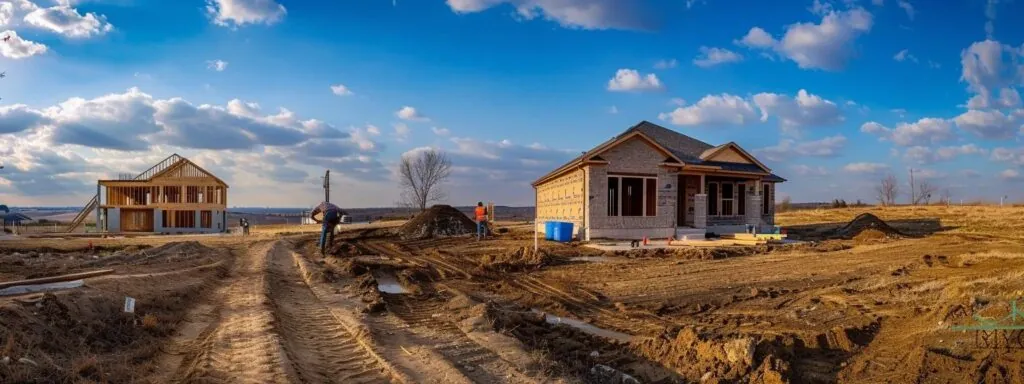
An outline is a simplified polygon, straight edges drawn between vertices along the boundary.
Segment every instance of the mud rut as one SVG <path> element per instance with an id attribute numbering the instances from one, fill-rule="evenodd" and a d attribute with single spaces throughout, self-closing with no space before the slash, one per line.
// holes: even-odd
<path id="1" fill-rule="evenodd" d="M 244 258 L 238 262 L 235 271 L 215 297 L 219 299 L 218 319 L 214 321 L 186 349 L 186 356 L 172 382 L 206 382 L 255 383 L 278 382 L 307 383 L 391 383 L 390 376 L 358 343 L 317 298 L 301 277 L 289 251 L 279 241 L 252 244 Z"/>

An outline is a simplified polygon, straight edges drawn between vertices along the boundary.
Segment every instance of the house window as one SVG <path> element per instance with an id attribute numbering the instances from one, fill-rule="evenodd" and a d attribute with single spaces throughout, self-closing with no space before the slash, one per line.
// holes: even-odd
<path id="1" fill-rule="evenodd" d="M 771 213 L 771 209 L 774 204 L 771 187 L 771 183 L 763 183 L 761 194 L 763 198 L 762 201 L 762 215 L 768 215 Z"/>
<path id="2" fill-rule="evenodd" d="M 608 177 L 608 216 L 656 216 L 656 189 L 657 179 L 653 177 Z"/>
<path id="3" fill-rule="evenodd" d="M 737 183 L 737 190 L 739 191 L 738 202 L 738 209 L 737 214 L 744 217 L 745 213 L 746 197 L 748 193 L 746 188 L 746 184 L 742 183 Z"/>
<path id="4" fill-rule="evenodd" d="M 726 216 L 732 216 L 734 208 L 734 191 L 735 185 L 732 183 L 721 183 L 721 215 Z"/>
<path id="5" fill-rule="evenodd" d="M 708 192 L 707 196 L 708 216 L 715 216 L 719 215 L 719 183 L 715 182 L 709 182 L 707 187 Z"/>

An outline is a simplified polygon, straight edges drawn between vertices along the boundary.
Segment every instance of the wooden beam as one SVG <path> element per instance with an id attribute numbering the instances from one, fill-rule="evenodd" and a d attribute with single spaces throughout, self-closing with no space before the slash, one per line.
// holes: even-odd
<path id="1" fill-rule="evenodd" d="M 0 289 L 22 285 L 32 285 L 58 282 L 69 281 L 98 276 L 115 273 L 113 269 L 104 269 L 93 271 L 40 278 L 12 281 L 0 282 Z"/>
<path id="2" fill-rule="evenodd" d="M 224 184 L 212 178 L 207 178 L 186 178 L 164 179 L 143 182 L 137 181 L 121 181 L 115 180 L 109 181 L 103 180 L 99 181 L 101 186 L 114 187 L 138 187 L 161 186 L 182 186 L 186 185 L 193 186 L 224 186 Z"/>

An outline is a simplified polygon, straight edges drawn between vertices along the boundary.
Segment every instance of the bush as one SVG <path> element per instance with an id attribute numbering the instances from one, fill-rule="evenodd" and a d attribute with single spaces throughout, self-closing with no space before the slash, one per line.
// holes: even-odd
<path id="1" fill-rule="evenodd" d="M 833 208 L 847 208 L 848 204 L 842 199 L 834 199 L 831 206 Z"/>
<path id="2" fill-rule="evenodd" d="M 779 203 L 776 210 L 779 212 L 784 212 L 789 211 L 792 209 L 791 198 L 787 196 Z"/>

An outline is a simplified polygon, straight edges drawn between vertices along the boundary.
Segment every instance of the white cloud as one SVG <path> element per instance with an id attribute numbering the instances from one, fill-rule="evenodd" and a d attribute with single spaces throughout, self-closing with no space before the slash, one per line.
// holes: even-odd
<path id="1" fill-rule="evenodd" d="M 880 163 L 860 162 L 855 163 L 851 163 L 844 166 L 843 170 L 850 173 L 869 174 L 878 173 L 889 169 L 889 166 L 885 164 Z"/>
<path id="2" fill-rule="evenodd" d="M 785 34 L 780 40 L 776 40 L 764 30 L 756 26 L 736 43 L 757 49 L 769 49 L 795 62 L 803 69 L 819 69 L 833 71 L 841 70 L 855 54 L 854 43 L 857 37 L 870 31 L 873 24 L 873 16 L 861 7 L 843 11 L 828 11 L 819 24 L 811 23 L 798 23 L 787 26 Z"/>
<path id="3" fill-rule="evenodd" d="M 914 146 L 907 148 L 903 158 L 920 164 L 930 164 L 935 162 L 951 160 L 959 156 L 978 155 L 985 155 L 989 151 L 974 144 L 965 144 L 958 146 L 953 146 L 941 147 L 935 150 L 924 146 Z"/>
<path id="4" fill-rule="evenodd" d="M 618 114 L 619 112 L 618 108 L 617 107 L 613 105 L 608 109 L 608 113 L 611 114 Z"/>
<path id="5" fill-rule="evenodd" d="M 905 146 L 923 145 L 940 142 L 952 139 L 954 135 L 952 131 L 952 124 L 950 120 L 934 118 L 923 118 L 914 123 L 899 123 L 894 130 L 875 122 L 868 122 L 862 125 L 860 130 L 865 133 L 877 135 L 882 139 L 889 140 L 898 145 Z"/>
<path id="6" fill-rule="evenodd" d="M 9 41 L 0 44 L 0 55 L 12 59 L 21 59 L 46 53 L 48 49 L 45 45 L 27 40 L 23 39 L 14 30 L 6 30 L 0 34 L 0 36 L 10 37 Z"/>
<path id="7" fill-rule="evenodd" d="M 381 134 L 380 129 L 376 126 L 371 124 L 366 126 L 366 132 L 372 135 L 376 136 Z"/>
<path id="8" fill-rule="evenodd" d="M 738 44 L 753 48 L 773 48 L 777 43 L 772 36 L 763 29 L 759 27 L 752 27 L 745 36 L 736 42 Z"/>
<path id="9" fill-rule="evenodd" d="M 766 93 L 760 93 L 753 96 L 753 101 L 761 111 L 761 120 L 766 121 L 771 116 L 777 116 L 784 131 L 794 133 L 805 127 L 825 126 L 838 124 L 845 120 L 840 109 L 834 102 L 809 93 L 801 88 L 794 99 L 782 94 Z"/>
<path id="10" fill-rule="evenodd" d="M 900 51 L 895 55 L 894 55 L 893 59 L 899 62 L 910 61 L 916 63 L 919 61 L 914 55 L 910 54 L 908 49 L 904 49 Z"/>
<path id="11" fill-rule="evenodd" d="M 660 120 L 667 120 L 676 125 L 685 125 L 689 126 L 696 125 L 743 125 L 757 119 L 758 115 L 751 103 L 741 97 L 724 93 L 720 95 L 707 95 L 695 104 L 677 108 L 671 112 L 659 114 Z"/>
<path id="12" fill-rule="evenodd" d="M 928 67 L 933 69 L 937 69 L 941 68 L 941 64 L 937 62 L 931 60 L 927 60 L 927 65 Z"/>
<path id="13" fill-rule="evenodd" d="M 287 13 L 287 8 L 273 0 L 207 0 L 206 11 L 216 25 L 231 27 L 239 27 L 248 24 L 262 24 L 271 25 L 281 21 Z"/>
<path id="14" fill-rule="evenodd" d="M 36 128 L 49 122 L 48 117 L 40 111 L 34 110 L 23 104 L 14 104 L 0 107 L 0 134 L 5 134 L 14 133 Z"/>
<path id="15" fill-rule="evenodd" d="M 655 74 L 651 73 L 642 76 L 637 70 L 631 69 L 619 69 L 613 78 L 608 81 L 607 89 L 610 91 L 642 91 L 663 90 L 663 86 Z"/>
<path id="16" fill-rule="evenodd" d="M 24 21 L 30 25 L 49 30 L 67 37 L 76 38 L 85 38 L 102 35 L 113 30 L 113 26 L 107 21 L 105 16 L 92 13 L 80 14 L 77 10 L 66 5 L 58 5 L 47 8 L 39 8 L 32 11 L 24 17 Z"/>
<path id="17" fill-rule="evenodd" d="M 15 13 L 14 5 L 9 2 L 0 2 L 0 26 L 7 26 L 13 21 Z"/>
<path id="18" fill-rule="evenodd" d="M 1001 112 L 996 110 L 989 110 L 985 111 L 977 110 L 968 110 L 968 111 L 954 118 L 957 127 L 978 137 L 988 139 L 1008 139 L 1012 138 L 1016 135 L 1021 124 L 1024 124 L 1024 119 L 1018 119 L 1013 115 L 1005 115 Z"/>
<path id="19" fill-rule="evenodd" d="M 912 4 L 905 0 L 899 0 L 898 2 L 898 6 L 904 10 L 907 14 L 907 15 L 910 20 L 914 20 L 914 19 L 916 12 Z"/>
<path id="20" fill-rule="evenodd" d="M 815 167 L 806 165 L 795 165 L 790 168 L 796 174 L 802 176 L 824 176 L 828 174 L 828 172 L 825 167 L 819 166 Z"/>
<path id="21" fill-rule="evenodd" d="M 432 127 L 431 129 L 434 134 L 440 136 L 449 136 L 451 132 L 450 131 L 450 130 L 446 128 L 436 127 Z"/>
<path id="22" fill-rule="evenodd" d="M 427 117 L 418 112 L 416 108 L 409 106 L 403 106 L 400 110 L 396 112 L 396 116 L 401 119 L 411 121 L 430 121 Z"/>
<path id="23" fill-rule="evenodd" d="M 340 84 L 336 84 L 336 85 L 329 86 L 333 94 L 340 96 L 346 96 L 353 95 L 353 92 L 344 85 Z"/>
<path id="24" fill-rule="evenodd" d="M 508 4 L 515 7 L 517 16 L 528 21 L 539 17 L 556 22 L 564 27 L 586 29 L 649 29 L 652 23 L 651 18 L 644 11 L 642 6 L 638 4 L 616 0 L 446 0 L 447 5 L 456 13 L 477 13 L 504 4 Z"/>
<path id="25" fill-rule="evenodd" d="M 207 61 L 207 68 L 215 71 L 220 72 L 225 71 L 229 63 L 225 61 L 217 59 L 219 60 L 211 60 Z"/>
<path id="26" fill-rule="evenodd" d="M 743 57 L 736 53 L 724 48 L 708 47 L 702 46 L 700 49 L 700 54 L 693 61 L 694 65 L 704 68 L 711 67 L 720 64 L 736 62 L 742 61 Z"/>
<path id="27" fill-rule="evenodd" d="M 406 123 L 396 123 L 393 124 L 394 132 L 393 136 L 399 141 L 404 141 L 409 137 L 411 130 Z"/>
<path id="28" fill-rule="evenodd" d="M 976 95 L 968 101 L 968 108 L 974 109 L 997 108 L 1003 107 L 1008 108 L 1018 107 L 1021 103 L 1019 93 L 1011 87 L 1024 82 L 1024 67 L 1019 56 L 1024 55 L 1024 46 L 1020 49 L 991 40 L 980 41 L 975 43 L 961 52 L 961 62 L 962 68 L 961 81 L 968 83 L 968 90 Z"/>
<path id="29" fill-rule="evenodd" d="M 1018 171 L 1013 169 L 1006 169 L 999 173 L 999 176 L 1002 180 L 1007 181 L 1015 182 L 1024 180 Z"/>
<path id="30" fill-rule="evenodd" d="M 789 139 L 781 140 L 778 145 L 759 149 L 754 151 L 757 156 L 774 161 L 783 161 L 791 157 L 798 156 L 823 157 L 832 157 L 838 155 L 839 151 L 845 146 L 847 139 L 841 135 L 828 137 L 818 140 L 802 142 L 798 142 Z"/>
<path id="31" fill-rule="evenodd" d="M 654 67 L 656 69 L 667 69 L 674 68 L 678 66 L 678 61 L 675 59 L 666 59 L 668 60 L 662 59 L 664 60 L 659 60 L 655 62 Z"/>
<path id="32" fill-rule="evenodd" d="M 987 20 L 985 26 L 986 35 L 990 40 L 994 33 L 994 22 L 997 15 L 996 6 L 999 0 L 987 0 L 986 5 L 985 15 Z"/>
<path id="33" fill-rule="evenodd" d="M 678 97 L 670 99 L 670 105 L 683 106 L 687 103 L 686 102 L 683 98 L 679 98 Z"/>

